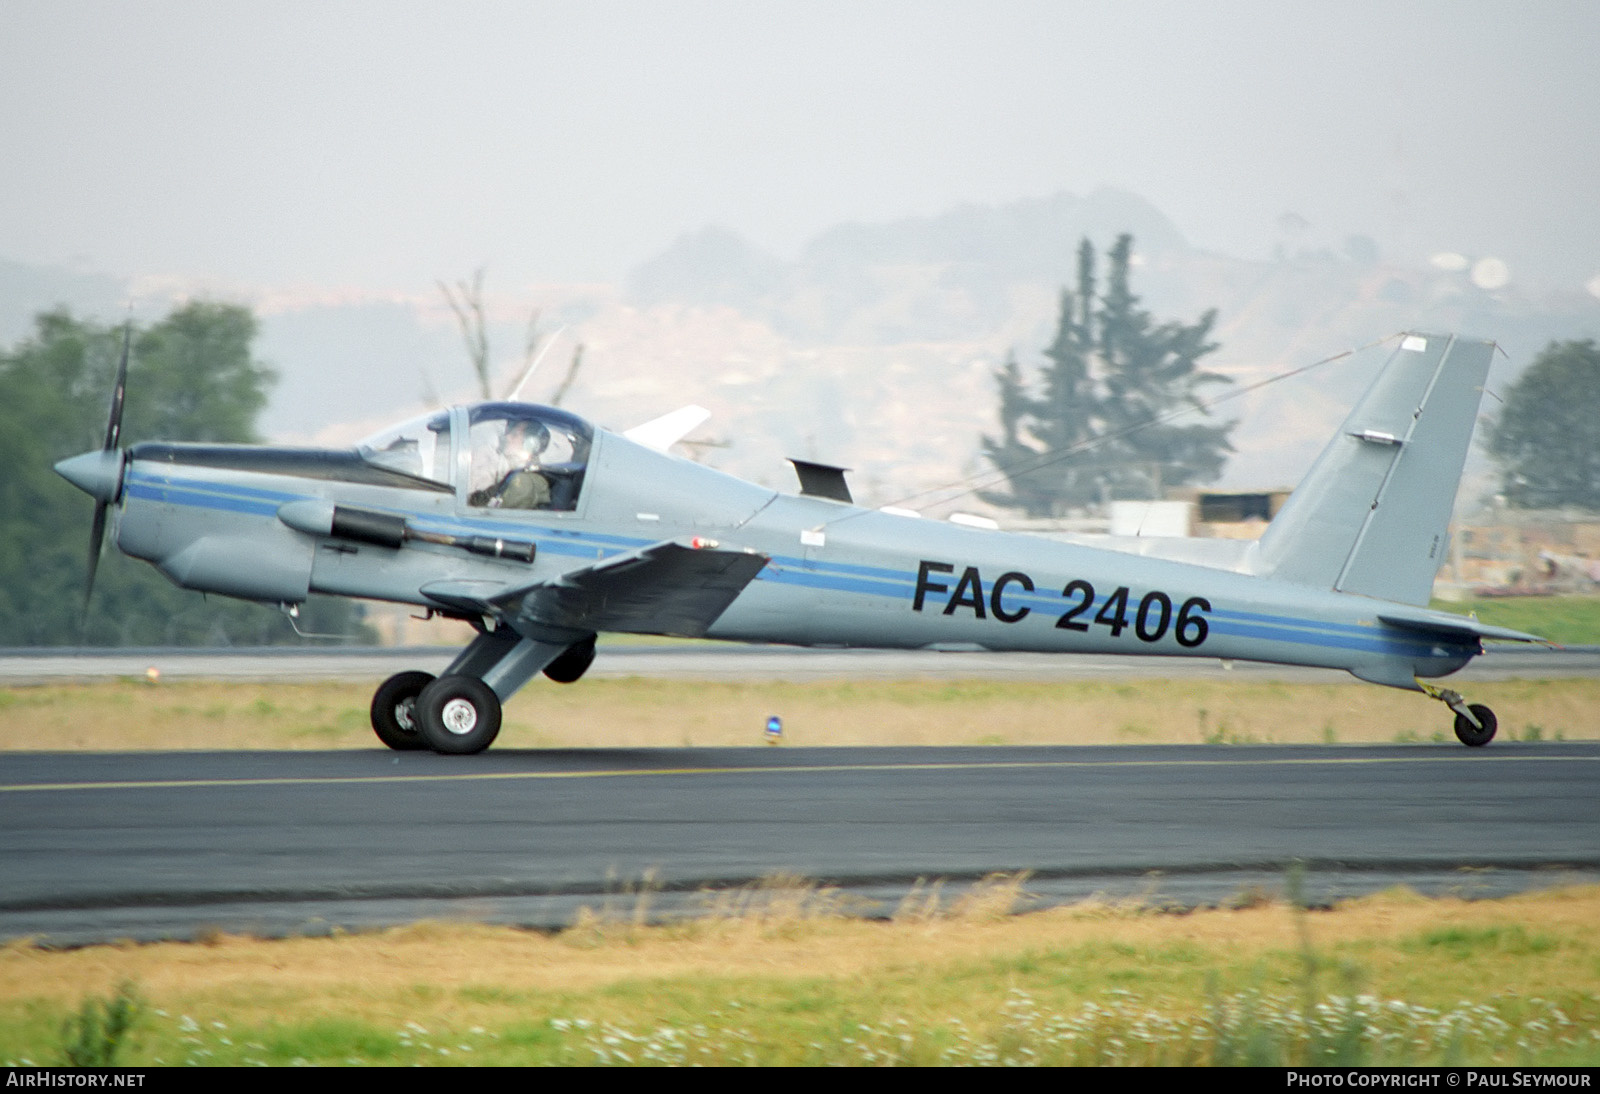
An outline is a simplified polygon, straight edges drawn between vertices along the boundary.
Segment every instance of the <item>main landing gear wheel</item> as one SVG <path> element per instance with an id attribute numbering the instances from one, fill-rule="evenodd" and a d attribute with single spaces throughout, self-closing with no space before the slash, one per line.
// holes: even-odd
<path id="1" fill-rule="evenodd" d="M 1457 713 L 1454 722 L 1454 733 L 1462 743 L 1470 747 L 1481 747 L 1488 744 L 1494 737 L 1497 731 L 1497 719 L 1493 711 L 1485 705 L 1472 704 L 1467 707 L 1480 724 L 1474 727 L 1471 720 L 1461 713 Z"/>
<path id="2" fill-rule="evenodd" d="M 589 668 L 596 656 L 595 638 L 591 636 L 586 640 L 576 643 L 564 651 L 542 670 L 545 676 L 555 682 L 564 684 L 576 682 Z"/>
<path id="3" fill-rule="evenodd" d="M 421 732 L 415 716 L 415 701 L 422 691 L 436 679 L 427 672 L 412 671 L 397 674 L 384 681 L 375 692 L 370 709 L 371 724 L 378 738 L 389 748 L 400 751 L 419 750 L 429 747 Z"/>
<path id="4" fill-rule="evenodd" d="M 497 736 L 501 725 L 501 704 L 493 690 L 481 680 L 471 676 L 451 675 L 437 679 L 422 690 L 415 703 L 415 716 L 427 745 L 440 753 L 469 754 L 480 752 L 489 746 Z"/>

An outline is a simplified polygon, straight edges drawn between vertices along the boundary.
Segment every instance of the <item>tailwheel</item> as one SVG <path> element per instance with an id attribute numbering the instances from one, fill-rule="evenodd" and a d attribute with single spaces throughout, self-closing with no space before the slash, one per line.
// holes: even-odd
<path id="1" fill-rule="evenodd" d="M 1454 733 L 1462 743 L 1470 747 L 1481 747 L 1488 744 L 1494 737 L 1497 731 L 1497 718 L 1490 708 L 1481 704 L 1471 704 L 1468 708 L 1473 718 L 1469 718 L 1465 714 L 1457 713 L 1454 722 Z M 1478 723 L 1474 726 L 1473 717 Z"/>
<path id="2" fill-rule="evenodd" d="M 447 675 L 428 684 L 416 698 L 415 716 L 426 744 L 442 754 L 469 754 L 480 752 L 489 746 L 497 736 L 501 725 L 501 704 L 494 691 L 479 678 L 460 675 Z"/>
<path id="3" fill-rule="evenodd" d="M 370 710 L 371 724 L 379 740 L 389 748 L 401 751 L 420 750 L 429 747 L 415 716 L 415 703 L 418 696 L 435 678 L 432 674 L 418 671 L 398 673 L 385 681 L 375 691 Z"/>
<path id="4" fill-rule="evenodd" d="M 1453 690 L 1438 687 L 1418 680 L 1419 687 L 1429 696 L 1446 704 L 1455 713 L 1454 732 L 1461 743 L 1470 747 L 1481 747 L 1488 744 L 1495 736 L 1497 729 L 1497 718 L 1490 708 L 1481 704 L 1467 704 L 1461 694 Z"/>

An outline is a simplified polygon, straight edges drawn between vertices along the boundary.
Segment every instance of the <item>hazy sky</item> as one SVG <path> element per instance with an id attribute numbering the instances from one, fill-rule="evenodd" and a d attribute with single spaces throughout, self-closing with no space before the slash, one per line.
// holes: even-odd
<path id="1" fill-rule="evenodd" d="M 1600 3 L 1118 3 L 1018 2 L 292 3 L 0 1 L 0 257 L 134 274 L 175 274 L 238 282 L 421 288 L 487 264 L 496 281 L 616 280 L 683 232 L 718 223 L 786 256 L 830 224 L 936 213 L 961 202 L 993 203 L 1114 184 L 1136 191 L 1168 213 L 1195 244 L 1251 257 L 1269 254 L 1284 212 L 1304 217 L 1313 244 L 1371 234 L 1390 255 L 1423 256 L 1444 249 L 1505 258 L 1517 278 L 1576 285 L 1600 272 L 1600 65 Z"/>

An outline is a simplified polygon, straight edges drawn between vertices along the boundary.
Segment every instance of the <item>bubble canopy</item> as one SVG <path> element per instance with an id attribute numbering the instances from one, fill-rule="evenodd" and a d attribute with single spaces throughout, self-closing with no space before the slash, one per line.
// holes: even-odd
<path id="1" fill-rule="evenodd" d="M 593 428 L 582 419 L 555 408 L 519 403 L 480 403 L 467 408 L 469 461 L 467 499 L 473 507 L 570 511 L 576 507 L 593 441 Z"/>
<path id="2" fill-rule="evenodd" d="M 421 478 L 448 485 L 451 481 L 450 456 L 450 411 L 442 410 L 423 415 L 389 428 L 358 443 L 357 452 L 369 462 Z"/>
<path id="3" fill-rule="evenodd" d="M 446 486 L 455 486 L 452 458 L 452 427 L 465 434 L 456 438 L 464 453 L 466 501 L 473 507 L 570 511 L 576 507 L 594 437 L 593 427 L 579 417 L 555 408 L 515 402 L 487 402 L 424 414 L 374 435 L 357 444 L 357 452 L 367 462 Z"/>

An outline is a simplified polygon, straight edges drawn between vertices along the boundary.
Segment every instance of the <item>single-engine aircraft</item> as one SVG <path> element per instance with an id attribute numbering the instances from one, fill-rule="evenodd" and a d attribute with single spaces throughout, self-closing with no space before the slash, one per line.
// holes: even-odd
<path id="1" fill-rule="evenodd" d="M 841 468 L 793 459 L 802 488 L 794 495 L 748 483 L 667 452 L 706 415 L 690 407 L 624 433 L 610 432 L 561 409 L 506 400 L 451 407 L 400 424 L 349 449 L 149 442 L 118 448 L 128 349 L 123 347 L 104 447 L 57 463 L 58 472 L 97 500 L 89 569 L 91 588 L 109 508 L 117 547 L 154 565 L 178 586 L 292 608 L 312 593 L 406 603 L 471 623 L 478 633 L 440 676 L 404 671 L 379 685 L 371 703 L 372 728 L 387 747 L 476 754 L 498 735 L 502 703 L 538 673 L 567 684 L 585 675 L 600 631 L 833 647 L 910 648 L 962 646 L 992 650 L 1183 656 L 1340 668 L 1365 681 L 1428 694 L 1453 710 L 1455 735 L 1468 746 L 1487 745 L 1498 728 L 1493 711 L 1426 681 L 1458 670 L 1483 651 L 1482 640 L 1541 641 L 1533 636 L 1426 608 L 1495 344 L 1440 334 L 1408 334 L 1258 541 L 1098 537 L 1071 543 L 854 506 Z"/>

